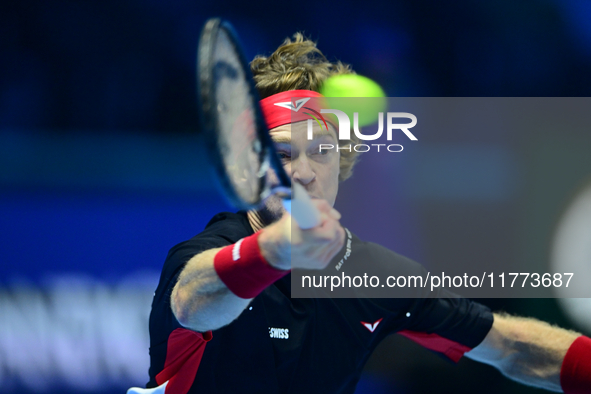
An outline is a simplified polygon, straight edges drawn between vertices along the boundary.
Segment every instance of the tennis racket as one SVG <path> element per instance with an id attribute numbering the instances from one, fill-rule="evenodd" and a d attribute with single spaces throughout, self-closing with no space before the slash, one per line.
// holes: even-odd
<path id="1" fill-rule="evenodd" d="M 269 196 L 276 194 L 283 199 L 284 206 L 297 222 L 300 228 L 305 229 L 315 227 L 319 222 L 319 214 L 303 186 L 296 182 L 292 183 L 291 179 L 285 171 L 277 154 L 262 115 L 253 79 L 243 53 L 236 33 L 229 23 L 216 17 L 207 21 L 201 33 L 198 49 L 197 70 L 199 109 L 203 132 L 215 176 L 225 197 L 237 208 L 246 210 L 260 208 Z"/>

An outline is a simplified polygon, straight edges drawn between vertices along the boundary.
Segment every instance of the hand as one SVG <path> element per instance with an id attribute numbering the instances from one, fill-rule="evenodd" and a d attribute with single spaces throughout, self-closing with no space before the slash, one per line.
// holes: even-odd
<path id="1" fill-rule="evenodd" d="M 325 268 L 332 259 L 343 247 L 345 238 L 345 232 L 339 221 L 341 215 L 324 200 L 312 199 L 313 203 L 320 214 L 320 222 L 318 226 L 307 230 L 302 230 L 294 222 L 293 226 L 291 215 L 286 214 L 277 222 L 263 229 L 258 239 L 262 255 L 273 266 L 279 269 L 288 270 L 293 268 L 312 269 L 320 270 Z"/>

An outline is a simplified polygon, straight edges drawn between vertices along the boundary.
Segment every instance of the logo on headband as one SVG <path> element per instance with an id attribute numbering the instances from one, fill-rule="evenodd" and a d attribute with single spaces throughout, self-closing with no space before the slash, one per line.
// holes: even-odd
<path id="1" fill-rule="evenodd" d="M 304 107 L 305 103 L 310 100 L 310 97 L 295 100 L 295 102 L 288 102 L 274 103 L 275 106 L 277 106 L 289 109 L 297 113 L 302 107 L 310 112 L 303 112 L 303 114 L 307 115 L 313 118 L 317 122 L 322 130 L 322 125 L 318 118 L 320 118 L 324 124 L 326 130 L 328 130 L 328 126 L 323 116 L 317 111 L 309 107 Z"/>
<path id="2" fill-rule="evenodd" d="M 295 112 L 298 112 L 303 106 L 306 102 L 310 100 L 310 97 L 306 97 L 308 98 L 304 98 L 297 100 L 293 103 L 290 101 L 288 102 L 274 103 L 275 106 L 277 106 L 289 109 Z"/>

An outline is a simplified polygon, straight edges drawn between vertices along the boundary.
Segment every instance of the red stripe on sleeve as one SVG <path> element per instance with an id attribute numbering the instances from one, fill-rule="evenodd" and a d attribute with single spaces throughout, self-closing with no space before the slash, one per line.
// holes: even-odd
<path id="1" fill-rule="evenodd" d="M 164 368 L 156 377 L 156 381 L 159 386 L 169 380 L 165 390 L 166 394 L 186 394 L 189 390 L 194 380 L 206 346 L 207 342 L 212 339 L 212 332 L 199 333 L 183 328 L 177 328 L 169 336 L 167 347 L 167 353 Z"/>
<path id="2" fill-rule="evenodd" d="M 471 350 L 471 348 L 449 339 L 442 337 L 437 334 L 429 334 L 421 332 L 416 332 L 408 330 L 404 330 L 397 333 L 406 337 L 424 347 L 431 350 L 444 354 L 454 362 L 458 362 L 460 359 L 466 352 Z"/>

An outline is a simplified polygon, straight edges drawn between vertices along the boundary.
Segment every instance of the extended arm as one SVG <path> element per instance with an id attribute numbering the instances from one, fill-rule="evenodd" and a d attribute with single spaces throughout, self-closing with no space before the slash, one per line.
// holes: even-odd
<path id="1" fill-rule="evenodd" d="M 233 294 L 220 279 L 214 268 L 214 257 L 223 248 L 214 248 L 198 254 L 189 260 L 182 271 L 171 295 L 171 307 L 174 314 L 181 325 L 199 332 L 203 332 L 221 327 L 235 320 L 249 303 L 251 299 L 243 299 Z"/>
<path id="2" fill-rule="evenodd" d="M 506 376 L 521 383 L 558 392 L 562 392 L 560 377 L 562 363 L 570 346 L 581 334 L 553 326 L 544 322 L 528 318 L 515 317 L 504 314 L 494 314 L 494 323 L 489 333 L 481 344 L 466 354 L 469 358 L 495 366 Z"/>
<path id="3" fill-rule="evenodd" d="M 215 264 L 216 256 L 225 248 L 214 248 L 206 251 L 192 257 L 182 270 L 171 294 L 171 308 L 180 324 L 195 331 L 202 332 L 219 328 L 230 323 L 240 315 L 252 298 L 237 296 L 227 284 L 219 277 Z M 288 271 L 293 266 L 297 268 L 316 269 L 323 269 L 343 246 L 344 238 L 344 231 L 339 222 L 340 214 L 331 207 L 322 199 L 313 202 L 321 213 L 321 222 L 317 227 L 307 230 L 292 229 L 290 216 L 286 215 L 277 222 L 263 229 L 258 237 L 258 248 L 266 264 L 278 270 Z M 239 276 L 238 282 L 249 282 L 246 278 Z"/>

